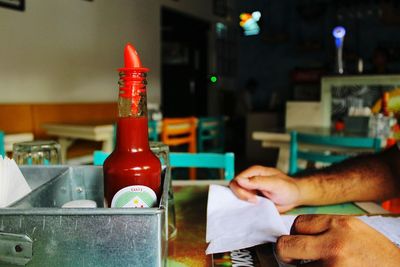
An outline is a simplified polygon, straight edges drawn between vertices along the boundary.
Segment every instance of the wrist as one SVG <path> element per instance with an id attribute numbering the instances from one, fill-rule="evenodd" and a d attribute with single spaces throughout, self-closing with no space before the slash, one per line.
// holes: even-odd
<path id="1" fill-rule="evenodd" d="M 320 199 L 318 187 L 316 183 L 315 179 L 309 178 L 302 178 L 298 179 L 294 179 L 297 186 L 299 191 L 299 195 L 297 206 L 304 205 L 313 205 L 318 204 L 318 199 Z"/>

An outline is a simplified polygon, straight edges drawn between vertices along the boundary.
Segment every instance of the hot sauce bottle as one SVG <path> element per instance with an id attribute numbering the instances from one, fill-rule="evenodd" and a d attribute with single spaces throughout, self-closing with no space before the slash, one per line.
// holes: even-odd
<path id="1" fill-rule="evenodd" d="M 156 205 L 161 194 L 161 165 L 159 160 L 150 150 L 148 138 L 148 127 L 146 89 L 146 73 L 150 70 L 143 67 L 136 50 L 131 44 L 127 44 L 124 53 L 125 66 L 119 69 L 119 84 L 118 115 L 116 139 L 116 144 L 114 150 L 105 161 L 103 166 L 104 178 L 105 205 L 109 207 L 126 207 L 141 208 L 152 207 Z"/>

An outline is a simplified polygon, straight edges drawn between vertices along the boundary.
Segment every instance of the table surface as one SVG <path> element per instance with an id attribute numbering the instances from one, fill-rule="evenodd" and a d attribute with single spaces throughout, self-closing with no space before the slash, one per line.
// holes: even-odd
<path id="1" fill-rule="evenodd" d="M 21 142 L 32 141 L 34 140 L 34 136 L 33 133 L 29 132 L 24 132 L 26 133 L 6 133 L 4 137 L 4 141 L 5 149 L 6 152 L 12 152 L 13 150 L 13 144 L 16 143 Z"/>
<path id="2" fill-rule="evenodd" d="M 259 135 L 263 133 L 274 134 L 290 134 L 291 131 L 296 131 L 301 133 L 312 134 L 323 136 L 334 136 L 355 137 L 368 137 L 368 133 L 360 133 L 344 131 L 336 131 L 334 128 L 330 127 L 317 127 L 297 126 L 299 127 L 281 128 L 273 128 L 263 131 L 253 131 Z"/>
<path id="3" fill-rule="evenodd" d="M 68 148 L 72 145 L 75 140 L 79 139 L 102 142 L 102 150 L 106 152 L 112 152 L 114 133 L 114 124 L 110 122 L 85 122 L 83 123 L 51 123 L 43 124 L 42 126 L 46 131 L 47 134 L 51 136 L 56 136 L 61 147 L 61 154 L 62 162 L 65 163 L 74 165 L 79 164 L 86 164 L 92 162 L 92 154 L 90 154 L 67 160 L 67 152 Z"/>
<path id="4" fill-rule="evenodd" d="M 83 123 L 47 123 L 41 126 L 47 131 L 48 135 L 54 135 L 63 137 L 78 138 L 93 140 L 102 140 L 106 139 L 113 138 L 114 134 L 114 128 L 115 122 L 85 122 Z M 157 132 L 160 133 L 161 129 L 162 122 L 157 120 Z"/>
<path id="5" fill-rule="evenodd" d="M 338 132 L 331 128 L 327 127 L 295 127 L 291 128 L 274 128 L 263 131 L 256 131 L 252 132 L 252 138 L 257 141 L 261 141 L 261 146 L 265 148 L 279 148 L 278 159 L 276 167 L 284 172 L 288 172 L 289 168 L 289 156 L 290 136 L 290 132 L 293 130 L 302 133 L 318 135 L 320 136 L 329 138 L 330 137 L 334 138 L 339 136 L 344 137 L 366 138 L 369 137 L 365 134 L 359 134 L 343 131 Z M 375 151 L 372 149 L 356 148 L 342 148 L 337 147 L 333 149 L 336 151 L 341 151 L 346 153 L 371 151 Z M 301 146 L 306 147 L 312 146 L 305 144 L 301 144 Z M 381 143 L 384 145 L 385 141 Z M 331 148 L 330 146 L 325 148 Z"/>
<path id="6" fill-rule="evenodd" d="M 86 123 L 53 123 L 55 124 L 49 123 L 41 126 L 46 130 L 49 135 L 53 135 L 66 137 L 88 139 L 96 140 L 99 138 L 110 138 L 107 136 L 112 136 L 114 131 L 114 127 L 112 123 L 100 122 L 90 122 Z"/>
<path id="7" fill-rule="evenodd" d="M 176 267 L 185 266 L 211 266 L 212 260 L 210 255 L 206 256 L 205 251 L 208 245 L 205 241 L 206 231 L 206 216 L 208 192 L 208 185 L 212 183 L 227 184 L 223 181 L 173 181 L 174 198 L 175 202 L 177 233 L 176 237 L 169 241 L 169 247 L 168 266 Z M 359 204 L 368 210 L 359 209 L 360 205 L 356 205 L 349 203 L 317 207 L 300 207 L 288 213 L 290 214 L 322 213 L 327 214 L 369 214 L 384 213 L 388 213 L 375 203 L 368 202 Z"/>

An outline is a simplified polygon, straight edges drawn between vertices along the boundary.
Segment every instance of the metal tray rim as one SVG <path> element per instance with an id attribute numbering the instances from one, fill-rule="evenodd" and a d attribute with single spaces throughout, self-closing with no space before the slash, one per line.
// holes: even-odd
<path id="1" fill-rule="evenodd" d="M 171 178 L 168 171 L 166 170 L 163 181 L 163 189 L 158 207 L 137 209 L 127 208 L 106 208 L 102 207 L 94 208 L 55 208 L 51 207 L 47 208 L 46 207 L 16 208 L 8 207 L 0 208 L 0 215 L 71 215 L 157 215 L 165 212 L 167 206 L 170 183 Z M 25 168 L 58 168 L 67 171 L 76 168 L 102 168 L 102 166 L 98 166 L 90 165 L 86 166 L 78 165 L 53 165 L 49 166 L 19 166 Z M 48 185 L 52 180 L 51 179 L 34 190 L 30 194 Z M 12 205 L 26 198 L 29 194 L 11 204 Z"/>

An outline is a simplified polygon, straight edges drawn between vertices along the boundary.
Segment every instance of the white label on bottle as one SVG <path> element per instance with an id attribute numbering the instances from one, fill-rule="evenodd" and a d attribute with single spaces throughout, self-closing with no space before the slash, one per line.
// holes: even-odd
<path id="1" fill-rule="evenodd" d="M 138 185 L 126 187 L 118 191 L 114 196 L 111 203 L 111 208 L 147 208 L 155 206 L 157 202 L 157 197 L 154 191 L 150 188 L 146 186 Z"/>

